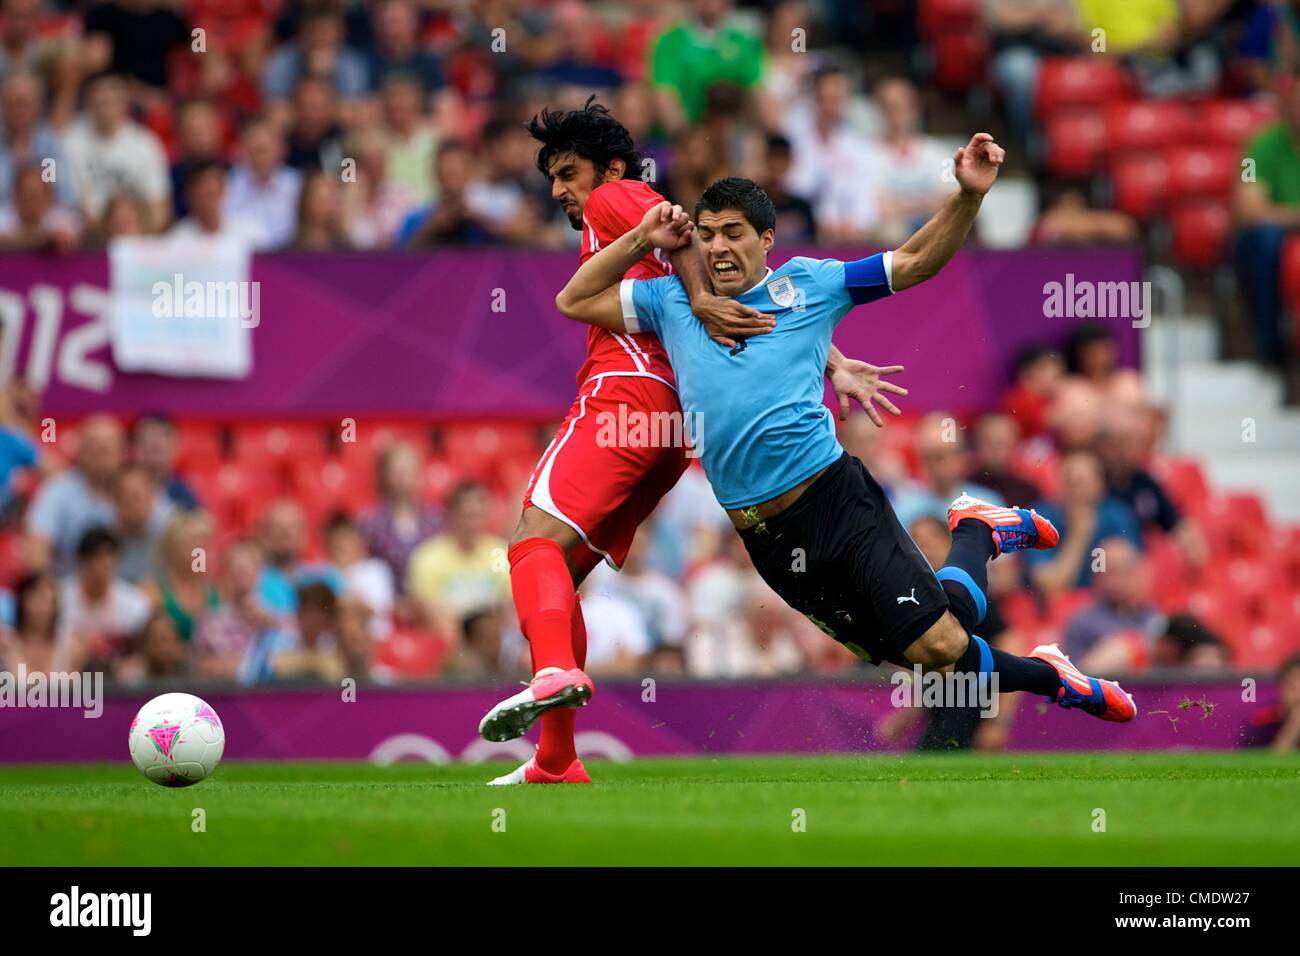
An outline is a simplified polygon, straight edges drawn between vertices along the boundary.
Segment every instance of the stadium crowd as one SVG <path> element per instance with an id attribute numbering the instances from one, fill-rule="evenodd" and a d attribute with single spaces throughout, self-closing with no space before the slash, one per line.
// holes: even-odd
<path id="1" fill-rule="evenodd" d="M 575 105 L 596 90 L 634 135 L 655 188 L 689 208 L 706 184 L 724 173 L 751 176 L 766 187 L 778 208 L 777 243 L 885 246 L 897 242 L 944 201 L 949 148 L 929 127 L 955 95 L 995 94 L 996 114 L 1037 194 L 1029 243 L 1146 243 L 1160 211 L 1132 202 L 1119 166 L 1060 152 L 1106 106 L 1106 83 L 1059 81 L 1062 59 L 1120 73 L 1125 96 L 1146 103 L 1228 102 L 1238 108 L 1230 169 L 1211 185 L 1217 210 L 1233 203 L 1243 290 L 1264 359 L 1284 354 L 1285 246 L 1300 220 L 1300 3 L 1214 0 L 1003 0 L 931 2 L 602 3 L 458 0 L 281 3 L 271 0 L 0 1 L 0 249 L 66 251 L 147 233 L 237 234 L 258 250 L 421 249 L 448 244 L 566 247 L 577 241 L 537 170 L 524 121 L 544 105 Z M 224 467 L 240 424 L 220 428 L 215 458 L 186 458 L 187 423 L 149 414 L 127 422 L 98 414 L 46 437 L 36 396 L 20 382 L 5 383 L 0 411 L 0 475 L 7 525 L 0 543 L 0 663 L 37 670 L 102 667 L 123 684 L 178 677 L 244 682 L 525 675 L 528 653 L 511 611 L 504 550 L 528 466 L 550 435 L 536 422 L 517 468 L 488 478 L 445 470 L 431 491 L 430 458 L 442 425 L 426 422 L 367 450 L 363 465 L 374 481 L 335 512 L 306 506 L 277 463 L 264 463 L 270 491 L 232 506 L 208 471 Z M 945 504 L 964 489 L 993 500 L 1037 505 L 1064 533 L 1058 550 L 996 560 L 987 638 L 1026 648 L 1050 633 L 1092 673 L 1274 667 L 1300 646 L 1300 533 L 1278 529 L 1283 543 L 1264 555 L 1223 509 L 1260 506 L 1212 495 L 1194 464 L 1156 456 L 1164 418 L 1102 328 L 1080 327 L 1065 353 L 1043 346 L 1021 354 L 1001 407 L 972 418 L 937 410 L 876 430 L 861 413 L 842 426 L 842 442 L 880 478 L 909 530 L 936 567 L 946 549 Z M 599 568 L 583 589 L 592 675 L 671 673 L 719 677 L 846 671 L 856 660 L 763 587 L 697 467 L 643 529 L 621 575 Z M 1090 58 L 1091 24 L 1105 20 L 1113 57 Z M 337 438 L 321 422 L 319 467 L 342 458 Z M 1206 261 L 1228 264 L 1228 231 Z M 1255 178 L 1239 183 L 1239 157 L 1255 160 Z M 1178 264 L 1203 265 L 1173 237 Z M 1229 563 L 1228 575 L 1207 573 L 1209 554 Z"/>

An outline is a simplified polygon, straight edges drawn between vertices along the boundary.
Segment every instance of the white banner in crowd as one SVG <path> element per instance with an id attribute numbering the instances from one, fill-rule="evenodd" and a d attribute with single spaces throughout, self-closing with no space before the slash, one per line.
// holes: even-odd
<path id="1" fill-rule="evenodd" d="M 259 289 L 250 279 L 251 248 L 235 237 L 178 236 L 118 238 L 109 245 L 110 275 L 109 320 L 113 358 L 118 368 L 128 372 L 147 372 L 178 377 L 245 378 L 252 370 L 251 332 L 259 320 Z"/>

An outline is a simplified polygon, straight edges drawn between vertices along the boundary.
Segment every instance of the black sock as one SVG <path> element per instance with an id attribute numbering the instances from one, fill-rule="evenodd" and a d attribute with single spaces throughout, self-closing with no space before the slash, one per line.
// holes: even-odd
<path id="1" fill-rule="evenodd" d="M 987 605 L 987 562 L 997 554 L 990 527 L 975 519 L 967 518 L 958 522 L 952 536 L 952 545 L 944 564 L 937 575 L 948 597 L 951 611 L 968 634 L 973 634 L 983 620 Z"/>
<path id="2" fill-rule="evenodd" d="M 1060 686 L 1060 679 L 1056 671 L 1050 664 L 1037 658 L 1016 656 L 989 646 L 982 639 L 973 635 L 966 649 L 954 666 L 955 671 L 962 673 L 982 670 L 991 667 L 991 671 L 998 675 L 998 692 L 1011 692 L 1024 691 L 1047 697 L 1055 698 Z M 982 661 L 983 653 L 988 653 L 990 659 Z"/>

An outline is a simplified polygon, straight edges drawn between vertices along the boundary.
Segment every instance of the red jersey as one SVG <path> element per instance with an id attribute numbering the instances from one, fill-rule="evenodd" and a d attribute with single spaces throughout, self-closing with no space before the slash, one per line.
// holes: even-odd
<path id="1" fill-rule="evenodd" d="M 639 224 L 647 210 L 665 200 L 641 179 L 623 179 L 603 184 L 592 191 L 584 207 L 580 264 L 585 262 L 603 247 L 615 241 Z M 587 357 L 577 376 L 579 386 L 594 375 L 611 373 L 653 377 L 675 386 L 675 379 L 665 350 L 655 334 L 616 333 L 594 326 L 589 329 Z M 655 248 L 625 273 L 625 279 L 645 279 L 669 275 L 673 271 L 667 255 Z"/>

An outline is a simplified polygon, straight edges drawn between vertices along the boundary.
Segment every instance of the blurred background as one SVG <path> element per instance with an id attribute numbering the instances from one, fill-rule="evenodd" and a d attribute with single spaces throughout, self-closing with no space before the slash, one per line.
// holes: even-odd
<path id="1" fill-rule="evenodd" d="M 577 235 L 551 201 L 523 123 L 543 106 L 578 106 L 594 92 L 635 135 L 654 187 L 688 208 L 711 179 L 730 174 L 756 178 L 778 206 L 777 249 L 876 250 L 900 242 L 945 199 L 944 161 L 978 129 L 992 131 L 1010 155 L 970 243 L 1012 270 L 1122 249 L 1134 265 L 1118 277 L 1151 283 L 1154 320 L 1141 327 L 1079 315 L 1052 323 L 987 302 L 1018 343 L 991 366 L 975 401 L 938 405 L 923 388 L 882 431 L 858 411 L 841 426 L 843 444 L 870 466 L 933 565 L 947 552 L 946 503 L 961 491 L 1038 507 L 1064 530 L 1060 549 L 994 562 L 988 638 L 1014 649 L 1056 639 L 1089 673 L 1209 676 L 1300 669 L 1300 438 L 1294 321 L 1300 294 L 1300 3 L 1277 0 L 809 0 L 805 2 L 460 0 L 0 2 L 0 310 L 5 338 L 0 416 L 0 665 L 38 670 L 102 669 L 119 685 L 469 681 L 507 686 L 529 670 L 510 600 L 504 550 L 530 470 L 563 413 L 583 346 L 567 331 L 550 393 L 511 393 L 484 415 L 473 402 L 416 408 L 372 390 L 352 433 L 329 405 L 284 402 L 102 363 L 88 371 L 77 357 L 109 355 L 108 331 L 52 356 L 60 310 L 94 312 L 115 239 L 152 235 L 234 237 L 254 250 L 253 270 L 292 267 L 305 310 L 363 294 L 347 278 L 368 271 L 380 283 L 421 263 L 453 262 L 468 283 L 480 264 L 554 263 L 531 305 L 547 337 L 562 325 L 549 301 L 577 259 Z M 622 574 L 599 568 L 582 590 L 593 676 L 733 678 L 851 674 L 863 665 L 766 591 L 697 466 L 642 529 Z M 944 344 L 928 351 L 851 350 L 854 357 L 924 369 Z M 432 311 L 456 297 L 455 279 L 444 276 Z M 317 355 L 308 341 L 293 362 L 311 368 Z"/>

